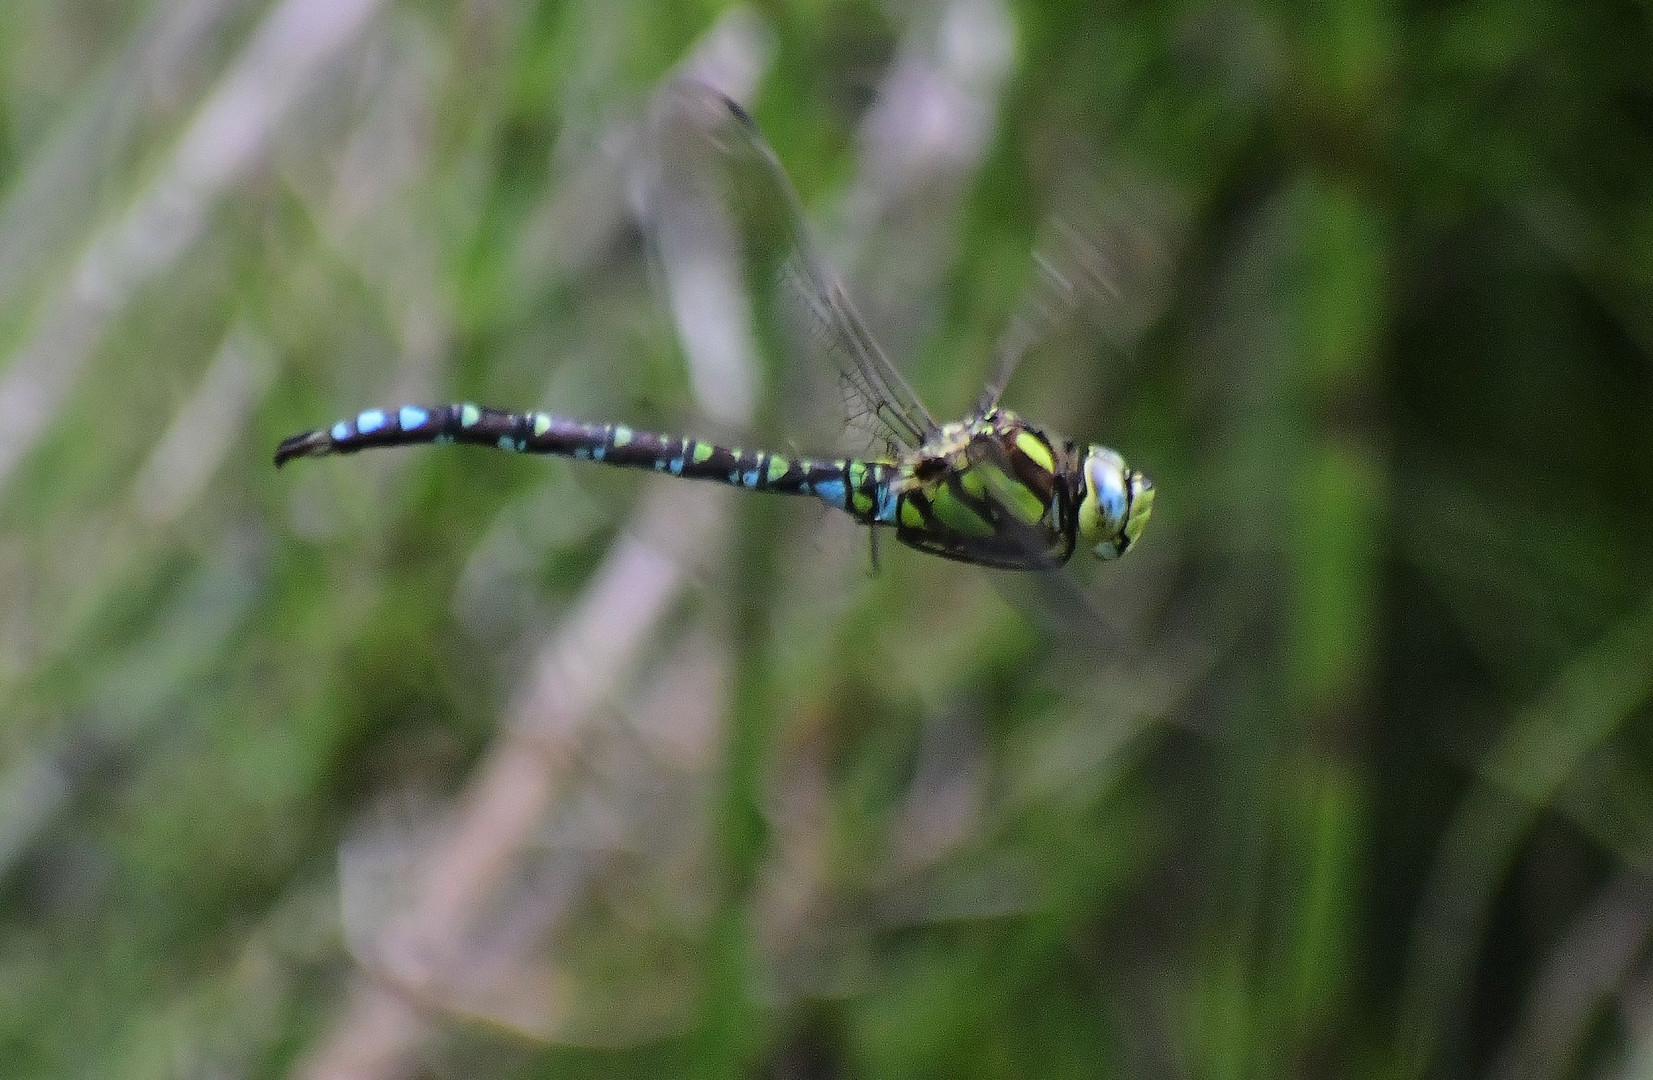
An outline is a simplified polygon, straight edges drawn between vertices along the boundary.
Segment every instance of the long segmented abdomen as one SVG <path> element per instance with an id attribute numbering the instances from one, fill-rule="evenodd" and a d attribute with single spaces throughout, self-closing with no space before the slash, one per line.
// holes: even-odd
<path id="1" fill-rule="evenodd" d="M 900 470 L 893 463 L 855 459 L 818 460 L 723 446 L 691 438 L 663 435 L 615 424 L 596 425 L 542 412 L 514 412 L 467 403 L 457 403 L 431 407 L 407 405 L 395 410 L 371 409 L 327 428 L 310 431 L 284 439 L 274 454 L 277 468 L 297 457 L 352 453 L 376 447 L 421 444 L 461 443 L 517 452 L 554 455 L 719 482 L 750 490 L 813 496 L 867 524 L 894 525 L 897 502 L 892 483 Z"/>

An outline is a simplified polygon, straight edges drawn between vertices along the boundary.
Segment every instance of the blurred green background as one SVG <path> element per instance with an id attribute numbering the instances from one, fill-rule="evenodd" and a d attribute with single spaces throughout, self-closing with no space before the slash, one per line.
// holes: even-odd
<path id="1" fill-rule="evenodd" d="M 1050 3 L 562 4 L 507 0 L 7 0 L 0 37 L 0 1071 L 3 1077 L 1653 1077 L 1653 740 L 1653 7 L 1645 2 Z M 1115 445 L 1159 484 L 1155 519 L 1139 551 L 1041 584 L 886 547 L 874 576 L 863 536 L 818 508 L 551 460 L 430 448 L 271 468 L 276 440 L 371 405 L 463 399 L 784 444 L 834 430 L 772 333 L 746 366 L 683 344 L 692 309 L 639 242 L 625 152 L 656 88 L 688 68 L 749 101 L 878 330 L 937 413 L 963 414 L 1028 283 L 1045 222 L 1088 184 L 1100 237 L 1118 237 L 1118 293 L 1024 364 L 1008 403 L 1066 433 Z"/>

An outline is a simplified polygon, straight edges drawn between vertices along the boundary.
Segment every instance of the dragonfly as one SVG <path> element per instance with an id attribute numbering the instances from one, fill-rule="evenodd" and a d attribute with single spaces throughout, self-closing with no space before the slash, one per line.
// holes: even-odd
<path id="1" fill-rule="evenodd" d="M 280 442 L 273 459 L 278 468 L 294 458 L 346 454 L 373 448 L 421 444 L 466 444 L 519 453 L 551 455 L 730 485 L 743 490 L 816 498 L 875 530 L 893 530 L 896 541 L 920 551 L 994 569 L 1048 571 L 1061 567 L 1081 545 L 1103 560 L 1117 559 L 1138 542 L 1153 510 L 1155 488 L 1117 450 L 1098 444 L 1081 446 L 1001 406 L 1000 400 L 1020 360 L 1036 340 L 1040 318 L 1015 320 L 996 350 L 987 384 L 968 417 L 939 424 L 877 342 L 839 277 L 812 238 L 801 200 L 776 154 L 744 107 L 712 88 L 689 84 L 675 91 L 682 114 L 716 153 L 733 157 L 764 186 L 780 236 L 784 275 L 813 326 L 812 344 L 832 356 L 840 378 L 883 445 L 875 455 L 818 458 L 644 431 L 621 423 L 597 424 L 543 411 L 515 411 L 466 402 L 367 409 L 327 427 L 298 433 Z M 1059 302 L 1042 304 L 1042 315 L 1078 303 L 1075 283 L 1050 270 Z"/>

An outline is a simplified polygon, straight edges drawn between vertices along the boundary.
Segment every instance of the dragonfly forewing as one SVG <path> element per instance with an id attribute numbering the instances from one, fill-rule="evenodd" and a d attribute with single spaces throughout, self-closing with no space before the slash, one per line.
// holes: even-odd
<path id="1" fill-rule="evenodd" d="M 652 171 L 670 185 L 693 185 L 733 204 L 749 234 L 742 238 L 758 269 L 754 285 L 780 289 L 782 304 L 800 328 L 797 343 L 841 378 L 846 394 L 856 400 L 849 413 L 859 414 L 891 448 L 918 449 L 940 429 L 905 377 L 884 352 L 810 230 L 801 199 L 779 160 L 744 108 L 714 89 L 695 82 L 681 82 L 663 95 L 653 119 L 655 164 Z M 666 212 L 694 213 L 692 200 L 677 200 L 666 207 Z"/>

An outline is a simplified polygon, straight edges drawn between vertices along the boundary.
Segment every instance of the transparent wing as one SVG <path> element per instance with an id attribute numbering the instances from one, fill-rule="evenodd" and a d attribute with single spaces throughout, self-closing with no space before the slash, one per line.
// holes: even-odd
<path id="1" fill-rule="evenodd" d="M 976 407 L 979 416 L 995 408 L 1023 359 L 1045 342 L 1086 326 L 1119 340 L 1131 340 L 1161 304 L 1168 282 L 1169 261 L 1167 246 L 1173 212 L 1162 191 L 1147 183 L 1123 184 L 1115 182 L 1105 196 L 1092 188 L 1049 221 L 1035 253 L 1036 278 L 997 344 L 986 385 Z"/>
<path id="2" fill-rule="evenodd" d="M 915 446 L 915 423 L 865 377 L 831 321 L 820 316 L 818 306 L 811 302 L 810 286 L 787 266 L 780 271 L 780 284 L 791 302 L 785 328 L 789 343 L 798 354 L 809 358 L 818 372 L 835 373 L 841 417 L 848 435 L 844 448 L 861 455 L 893 456 L 902 448 Z"/>
<path id="3" fill-rule="evenodd" d="M 692 216 L 710 200 L 720 200 L 751 234 L 741 240 L 760 249 L 756 262 L 771 269 L 797 325 L 797 344 L 835 369 L 840 378 L 850 423 L 893 445 L 916 448 L 938 429 L 935 420 L 874 339 L 839 278 L 810 235 L 800 199 L 774 152 L 743 108 L 710 86 L 684 80 L 663 94 L 652 119 L 656 177 L 659 189 L 668 193 L 658 211 Z M 688 200 L 671 194 L 693 192 Z"/>

